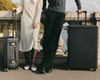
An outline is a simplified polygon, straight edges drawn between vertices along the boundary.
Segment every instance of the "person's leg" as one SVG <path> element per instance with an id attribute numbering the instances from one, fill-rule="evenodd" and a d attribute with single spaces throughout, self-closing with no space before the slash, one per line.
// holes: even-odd
<path id="1" fill-rule="evenodd" d="M 32 49 L 32 50 L 31 54 L 32 52 L 31 56 L 31 69 L 32 71 L 36 71 L 37 69 L 34 64 L 37 52 L 37 49 Z"/>
<path id="2" fill-rule="evenodd" d="M 24 65 L 30 65 L 29 56 L 29 52 L 24 52 L 25 60 L 26 60 L 26 64 Z"/>
<path id="3" fill-rule="evenodd" d="M 43 46 L 44 56 L 41 63 L 41 66 L 45 66 L 47 60 L 49 56 L 48 51 L 49 49 L 48 44 L 49 46 L 50 36 L 51 35 L 54 23 L 56 16 L 56 14 L 52 11 L 47 11 L 46 16 L 46 23 L 44 29 L 43 42 Z"/>
<path id="4" fill-rule="evenodd" d="M 24 68 L 25 70 L 29 69 L 30 64 L 29 57 L 29 52 L 24 52 L 24 54 L 26 62 Z"/>
<path id="5" fill-rule="evenodd" d="M 49 46 L 50 37 L 53 27 L 55 19 L 56 19 L 56 15 L 53 11 L 49 11 L 49 9 L 46 13 L 46 23 L 44 29 L 43 42 L 43 51 L 44 55 L 40 65 L 39 70 L 38 68 L 39 73 L 44 73 L 45 71 L 45 65 L 47 62 L 47 60 L 49 56 L 49 52 L 48 51 L 49 49 L 48 44 Z"/>
<path id="6" fill-rule="evenodd" d="M 37 52 L 37 49 L 34 49 L 34 52 L 32 58 L 33 56 L 32 61 L 32 66 L 34 66 L 34 64 Z"/>
<path id="7" fill-rule="evenodd" d="M 54 20 L 55 26 L 54 24 L 53 29 L 51 33 L 48 46 L 49 48 L 48 53 L 49 51 L 49 56 L 46 62 L 46 66 L 48 70 L 50 69 L 52 69 L 53 63 L 53 58 L 56 52 L 57 48 L 60 35 L 62 28 L 63 22 L 64 24 L 65 14 L 61 13 L 57 12 L 59 13 L 56 13 L 57 16 L 55 22 Z M 49 72 L 50 71 L 48 71 L 48 72 Z"/>
<path id="8" fill-rule="evenodd" d="M 59 39 L 59 38 L 61 31 L 63 23 L 65 18 L 65 14 L 52 11 L 51 10 L 48 14 L 47 12 L 47 16 L 45 17 L 47 17 L 47 21 L 44 31 L 43 43 L 44 55 L 42 62 L 41 61 L 42 66 L 45 65 L 43 66 L 49 70 L 49 68 L 52 68 L 53 58 L 55 54 L 57 47 Z"/>

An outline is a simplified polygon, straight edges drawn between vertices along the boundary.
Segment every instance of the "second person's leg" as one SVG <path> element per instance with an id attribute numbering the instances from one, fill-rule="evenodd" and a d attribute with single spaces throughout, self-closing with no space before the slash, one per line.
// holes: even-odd
<path id="1" fill-rule="evenodd" d="M 37 49 L 33 49 L 32 51 L 31 58 L 31 69 L 32 71 L 36 71 L 37 69 L 35 65 L 33 64 L 35 64 L 35 60 L 37 52 Z"/>
<path id="2" fill-rule="evenodd" d="M 29 56 L 29 52 L 24 52 L 24 54 L 26 62 L 24 68 L 26 70 L 28 70 L 30 66 Z"/>
<path id="3" fill-rule="evenodd" d="M 59 40 L 59 38 L 61 33 L 63 22 L 64 24 L 65 14 L 64 13 L 56 12 L 55 11 L 56 15 L 56 18 L 54 22 L 54 25 L 52 29 L 51 35 L 49 36 L 50 38 L 48 46 L 49 47 L 48 51 L 49 55 L 47 60 L 46 63 L 46 68 L 48 69 L 47 73 L 48 71 L 49 73 L 49 69 L 52 69 L 53 63 L 53 58 L 55 55 L 57 48 Z"/>

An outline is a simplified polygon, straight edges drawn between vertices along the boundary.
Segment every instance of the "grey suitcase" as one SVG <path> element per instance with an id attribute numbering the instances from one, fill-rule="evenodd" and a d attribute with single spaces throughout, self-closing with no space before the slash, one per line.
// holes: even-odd
<path id="1" fill-rule="evenodd" d="M 4 71 L 7 71 L 9 67 L 10 68 L 13 69 L 11 68 L 15 69 L 18 69 L 18 64 L 19 66 L 18 61 L 18 38 L 14 37 L 14 28 L 13 30 L 13 36 L 11 37 L 0 37 L 0 66 L 3 70 L 4 68 Z M 15 22 L 16 19 L 14 21 L 14 13 L 12 13 L 13 15 L 12 14 L 13 20 L 13 29 L 14 27 L 14 23 L 16 26 L 16 20 Z M 15 17 L 16 18 L 16 14 Z"/>
<path id="2" fill-rule="evenodd" d="M 0 62 L 1 60 L 0 64 L 2 68 L 3 68 L 6 72 L 8 68 L 18 69 L 18 38 L 8 37 L 3 37 L 5 38 L 0 38 Z"/>
<path id="3" fill-rule="evenodd" d="M 70 25 L 68 31 L 68 43 L 69 41 L 68 46 L 68 65 L 67 69 L 88 69 L 96 71 L 97 67 L 97 50 L 98 50 L 97 48 L 98 44 L 97 46 L 98 40 L 98 27 L 95 25 L 91 25 L 89 26 L 85 24 L 86 25 Z M 85 19 L 87 15 L 88 14 L 85 14 Z M 78 16 L 78 22 L 79 20 L 79 14 Z M 87 13 L 86 10 L 85 13 Z M 86 24 L 86 21 L 85 22 Z"/>

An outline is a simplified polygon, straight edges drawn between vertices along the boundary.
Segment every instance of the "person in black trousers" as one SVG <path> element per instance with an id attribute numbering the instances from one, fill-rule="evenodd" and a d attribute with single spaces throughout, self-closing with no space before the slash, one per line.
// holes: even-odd
<path id="1" fill-rule="evenodd" d="M 47 72 L 48 73 L 52 72 L 53 62 L 53 58 L 55 55 L 57 48 L 60 35 L 62 28 L 63 22 L 64 24 L 65 16 L 65 12 L 66 0 L 48 0 L 49 6 L 48 4 L 48 9 L 46 9 L 46 6 L 47 0 L 43 0 L 43 10 L 46 14 L 46 23 L 44 29 L 43 44 L 44 57 L 43 57 L 42 61 L 38 70 L 38 72 L 43 74 L 43 73 Z M 78 7 L 78 11 L 76 12 L 81 13 L 83 12 L 81 8 L 81 5 L 80 0 L 75 0 L 76 3 Z"/>

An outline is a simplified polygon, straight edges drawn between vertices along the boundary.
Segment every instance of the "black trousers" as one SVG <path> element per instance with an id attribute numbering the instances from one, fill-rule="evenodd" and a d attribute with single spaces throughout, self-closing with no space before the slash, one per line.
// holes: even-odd
<path id="1" fill-rule="evenodd" d="M 53 58 L 55 55 L 57 48 L 60 35 L 62 28 L 63 22 L 64 24 L 65 15 L 66 14 L 54 11 L 48 10 L 46 13 L 46 23 L 44 29 L 43 44 L 44 56 L 41 63 L 41 66 L 44 66 L 50 68 L 48 67 L 52 67 L 53 63 Z"/>

